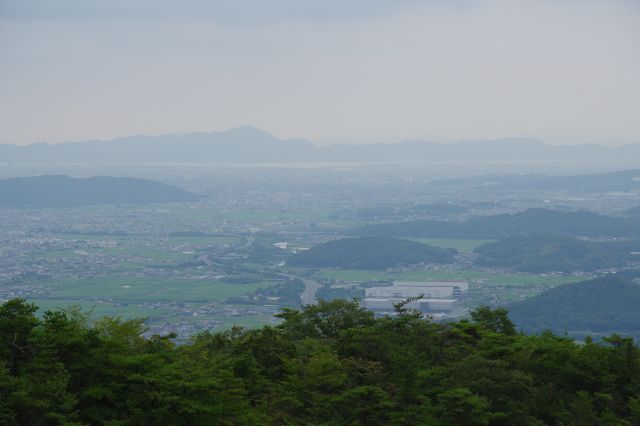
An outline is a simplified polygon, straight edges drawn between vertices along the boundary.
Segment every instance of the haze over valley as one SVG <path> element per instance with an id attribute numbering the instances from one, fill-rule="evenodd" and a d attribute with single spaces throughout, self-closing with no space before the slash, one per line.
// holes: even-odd
<path id="1" fill-rule="evenodd" d="M 478 305 L 509 306 L 562 284 L 615 273 L 634 274 L 640 263 L 640 222 L 634 213 L 640 204 L 640 170 L 568 175 L 566 170 L 549 161 L 546 166 L 557 174 L 508 174 L 511 168 L 521 169 L 522 163 L 478 164 L 475 177 L 447 177 L 460 173 L 455 165 L 420 163 L 268 163 L 239 164 L 230 162 L 215 165 L 11 164 L 4 172 L 26 170 L 35 177 L 0 179 L 0 207 L 3 211 L 2 297 L 24 296 L 46 306 L 78 306 L 124 317 L 144 315 L 152 333 L 176 332 L 181 340 L 203 329 L 225 329 L 235 324 L 271 324 L 280 307 L 295 307 L 320 299 L 363 297 L 366 288 L 399 280 L 469 282 L 470 292 L 445 311 L 430 313 L 443 318 L 459 318 Z M 131 177 L 69 177 L 36 173 L 51 170 L 84 176 L 117 174 Z M 462 176 L 475 173 L 466 164 Z"/>

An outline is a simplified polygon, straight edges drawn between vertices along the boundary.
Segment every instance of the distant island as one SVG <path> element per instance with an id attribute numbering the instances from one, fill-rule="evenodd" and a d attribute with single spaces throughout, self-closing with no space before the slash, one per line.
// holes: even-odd
<path id="1" fill-rule="evenodd" d="M 183 189 L 170 185 L 150 180 L 124 177 L 105 177 L 76 178 L 60 175 L 47 175 L 32 177 L 20 177 L 0 180 L 0 207 L 32 207 L 36 208 L 55 207 L 66 207 L 97 204 L 113 204 L 117 203 L 132 204 L 176 202 L 185 202 L 197 200 L 197 196 Z"/>
<path id="2" fill-rule="evenodd" d="M 248 125 L 219 132 L 171 134 L 155 136 L 137 135 L 102 141 L 71 142 L 54 144 L 36 143 L 24 146 L 0 143 L 0 161 L 4 163 L 58 163 L 62 164 L 81 163 L 104 164 L 171 163 L 264 162 L 457 162 L 548 161 L 627 160 L 640 157 L 640 143 L 613 147 L 590 144 L 563 146 L 552 146 L 532 138 L 510 138 L 442 143 L 430 141 L 407 140 L 393 143 L 359 144 L 337 144 L 319 147 L 304 139 L 281 139 L 263 130 Z"/>
<path id="3" fill-rule="evenodd" d="M 308 267 L 325 267 L 349 269 L 368 269 L 377 270 L 395 267 L 407 266 L 422 263 L 448 264 L 453 262 L 457 250 L 434 247 L 429 245 L 407 240 L 385 237 L 365 237 L 361 238 L 348 238 L 331 241 L 314 247 L 309 250 L 300 252 L 290 258 L 286 263 L 291 266 Z"/>

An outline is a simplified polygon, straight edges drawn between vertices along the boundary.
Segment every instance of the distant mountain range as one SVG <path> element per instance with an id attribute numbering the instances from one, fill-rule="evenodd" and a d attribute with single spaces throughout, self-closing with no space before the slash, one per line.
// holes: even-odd
<path id="1" fill-rule="evenodd" d="M 398 143 L 363 144 L 354 145 L 338 144 L 320 148 L 303 139 L 280 139 L 262 130 L 247 125 L 221 132 L 177 134 L 154 136 L 133 136 L 104 141 L 69 142 L 56 144 L 36 143 L 24 146 L 5 144 L 0 144 L 0 162 L 8 163 L 198 163 L 233 162 L 438 162 L 535 161 L 600 160 L 627 160 L 640 157 L 640 144 L 631 144 L 611 148 L 593 144 L 569 146 L 552 146 L 534 139 L 515 138 L 444 143 L 421 141 L 406 141 Z"/>
<path id="2" fill-rule="evenodd" d="M 132 204 L 169 202 L 182 202 L 198 200 L 197 196 L 180 188 L 155 181 L 135 178 L 117 177 L 95 177 L 79 179 L 66 176 L 54 175 L 50 176 L 24 177 L 0 180 L 0 207 L 63 207 L 98 204 L 113 204 L 117 203 Z"/>

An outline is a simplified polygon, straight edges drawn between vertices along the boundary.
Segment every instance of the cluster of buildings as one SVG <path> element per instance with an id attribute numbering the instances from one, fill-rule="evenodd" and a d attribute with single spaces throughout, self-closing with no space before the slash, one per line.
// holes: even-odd
<path id="1" fill-rule="evenodd" d="M 418 298 L 407 303 L 404 307 L 410 309 L 414 309 L 424 313 L 434 314 L 451 312 L 457 308 L 460 300 L 468 294 L 469 282 L 461 281 L 427 281 L 423 282 L 403 281 L 394 281 L 391 286 L 365 288 L 364 307 L 377 313 L 393 313 L 395 305 L 412 298 Z"/>

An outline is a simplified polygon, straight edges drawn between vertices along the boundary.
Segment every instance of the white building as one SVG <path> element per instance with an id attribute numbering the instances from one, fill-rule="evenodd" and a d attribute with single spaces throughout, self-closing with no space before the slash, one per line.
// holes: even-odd
<path id="1" fill-rule="evenodd" d="M 418 300 L 405 305 L 406 308 L 419 310 L 422 312 L 447 312 L 453 310 L 458 300 L 468 294 L 468 283 L 460 281 L 450 282 L 441 282 L 437 281 L 423 282 L 395 281 L 392 286 L 380 287 L 376 287 L 365 289 L 365 297 L 363 301 L 364 307 L 376 311 L 393 311 L 394 305 L 409 298 L 423 296 Z"/>
<path id="2" fill-rule="evenodd" d="M 365 298 L 404 298 L 415 297 L 422 295 L 426 298 L 459 298 L 467 295 L 468 291 L 468 283 L 460 281 L 450 282 L 439 281 L 423 282 L 395 281 L 392 286 L 380 287 L 374 287 L 365 289 Z"/>

